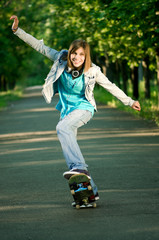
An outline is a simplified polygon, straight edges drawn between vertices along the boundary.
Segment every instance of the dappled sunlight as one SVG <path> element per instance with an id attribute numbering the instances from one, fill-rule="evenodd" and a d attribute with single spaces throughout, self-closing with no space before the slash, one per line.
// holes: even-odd
<path id="1" fill-rule="evenodd" d="M 23 98 L 37 97 L 42 97 L 42 96 L 41 92 L 37 91 L 38 92 L 26 92 L 23 94 Z"/>
<path id="2" fill-rule="evenodd" d="M 106 124 L 107 121 L 112 121 L 113 119 L 111 115 L 110 117 L 108 116 L 103 117 L 105 116 L 100 117 L 102 116 L 96 116 L 95 115 L 94 120 L 98 120 L 99 121 L 104 120 Z M 126 120 L 125 116 L 121 116 L 123 115 L 119 116 L 115 117 L 115 118 L 118 122 L 121 121 L 126 121 Z M 139 121 L 139 120 L 134 118 L 133 121 Z M 132 120 L 132 117 L 131 118 Z"/>
<path id="3" fill-rule="evenodd" d="M 101 104 L 99 105 L 98 106 L 98 110 L 101 109 L 111 109 L 113 108 L 107 105 L 106 105 L 102 104 L 104 105 Z"/>
<path id="4" fill-rule="evenodd" d="M 54 134 L 57 132 L 55 131 L 40 131 L 36 132 L 27 132 L 13 133 L 4 134 L 0 134 L 0 138 L 14 138 L 27 136 L 38 135 L 49 135 L 47 134 L 51 135 L 49 134 Z"/>
<path id="5" fill-rule="evenodd" d="M 38 131 L 36 132 L 28 132 L 14 133 L 4 134 L 0 134 L 0 140 L 1 144 L 14 144 L 19 143 L 17 144 L 26 143 L 40 142 L 53 141 L 58 141 L 56 131 Z"/>
<path id="6" fill-rule="evenodd" d="M 133 132 L 120 130 L 113 131 L 109 130 L 101 129 L 85 129 L 81 131 L 80 131 L 78 135 L 78 139 L 81 140 L 93 139 L 104 138 L 115 138 L 138 137 L 144 137 L 155 136 L 159 136 L 159 130 L 157 129 L 153 129 L 153 131 L 149 130 L 145 130 L 137 131 L 134 130 Z"/>
<path id="7" fill-rule="evenodd" d="M 106 134 L 110 136 L 110 135 L 115 136 L 113 135 L 118 136 L 159 136 L 159 129 L 155 128 L 157 129 L 150 130 L 152 129 L 148 130 L 147 129 L 143 130 L 143 129 L 139 131 L 140 130 L 127 131 L 129 130 L 118 130 L 120 129 L 112 130 L 107 129 L 109 130 L 107 130 L 103 128 L 93 128 L 91 129 L 84 129 L 83 131 L 83 129 L 79 131 L 80 136 L 81 135 L 84 134 L 82 135 L 94 134 L 98 135 L 102 134 Z"/>
<path id="8" fill-rule="evenodd" d="M 63 159 L 57 159 L 59 160 L 52 159 L 54 160 L 49 160 L 35 161 L 31 161 L 23 162 L 25 161 L 21 162 L 13 162 L 8 164 L 4 163 L 6 164 L 2 164 L 1 165 L 2 168 L 3 166 L 4 165 L 4 167 L 17 167 L 32 166 L 37 166 L 46 165 L 44 166 L 49 165 L 57 164 L 61 163 L 59 164 L 63 163 L 61 164 L 65 163 L 65 160 Z"/>
<path id="9" fill-rule="evenodd" d="M 149 189 L 107 189 L 99 190 L 99 193 L 124 193 L 133 192 L 131 193 L 136 192 L 158 192 L 159 190 L 159 188 L 151 188 Z"/>
<path id="10" fill-rule="evenodd" d="M 146 228 L 148 227 L 142 228 L 137 228 L 129 230 L 126 232 L 136 233 L 140 234 L 138 233 L 142 233 L 145 232 L 143 233 L 147 232 L 145 233 L 153 232 L 159 232 L 159 226 L 152 226 L 154 227 L 150 227 Z"/>
<path id="11" fill-rule="evenodd" d="M 31 148 L 21 149 L 11 150 L 5 149 L 0 152 L 0 155 L 13 154 L 23 153 L 27 152 L 36 151 L 44 151 L 51 150 L 53 153 L 53 147 L 43 147 L 41 148 Z M 55 153 L 55 150 L 54 151 Z"/>
<path id="12" fill-rule="evenodd" d="M 57 141 L 57 137 L 43 137 L 39 138 L 35 138 L 21 139 L 15 140 L 5 141 L 0 144 L 18 144 L 16 143 L 20 144 L 25 143 L 30 143 L 43 142 L 50 141 L 48 142 L 53 141 Z"/>
<path id="13" fill-rule="evenodd" d="M 117 149 L 125 151 L 126 150 L 130 150 L 131 148 L 135 148 L 137 147 L 141 149 L 141 147 L 154 147 L 152 146 L 156 147 L 159 146 L 159 143 L 136 143 L 138 144 L 130 143 L 126 144 L 124 143 L 120 143 L 122 144 L 118 143 L 112 144 L 112 143 L 110 144 L 106 143 L 106 144 L 98 146 L 98 150 L 101 151 L 105 150 L 105 151 Z M 84 145 L 80 147 L 83 149 L 94 149 L 94 144 L 93 146 L 91 142 L 90 145 L 88 143 L 87 146 Z"/>
<path id="14" fill-rule="evenodd" d="M 112 159 L 112 158 L 114 155 L 118 157 L 121 152 L 108 152 L 107 154 L 103 153 L 103 157 L 101 157 L 102 154 L 99 156 L 98 152 L 97 154 L 88 154 L 87 163 L 95 161 L 99 163 L 100 160 L 100 164 L 103 160 L 103 164 L 108 161 L 110 162 Z M 132 163 L 130 160 L 130 163 L 126 164 L 120 162 L 119 164 L 117 160 L 116 161 L 115 165 L 113 162 L 113 167 L 118 169 L 121 168 L 121 169 L 128 168 L 137 168 L 141 169 L 141 165 L 140 161 L 139 163 Z M 159 168 L 159 164 L 157 165 L 158 164 L 153 164 L 153 165 L 148 163 L 144 163 L 144 166 L 143 164 L 142 169 L 155 169 Z M 87 157 L 86 153 L 85 156 Z M 90 159 L 89 157 L 90 155 Z"/>
<path id="15" fill-rule="evenodd" d="M 27 210 L 33 209 L 37 209 L 41 210 L 39 209 L 52 208 L 59 208 L 63 207 L 63 205 L 57 204 L 47 204 L 43 203 L 45 204 L 30 204 L 18 205 L 20 204 L 16 205 L 8 205 L 0 207 L 0 211 L 9 211 L 18 210 L 22 210 L 26 209 L 24 210 L 28 209 Z"/>
<path id="16" fill-rule="evenodd" d="M 144 137 L 155 136 L 159 136 L 159 132 L 158 129 L 153 129 L 153 131 L 149 130 L 141 130 L 140 132 L 136 130 L 132 131 L 128 131 L 118 130 L 113 131 L 105 129 L 95 128 L 91 128 L 93 129 L 88 129 L 80 130 L 78 133 L 78 140 L 89 140 L 105 138 L 105 139 L 112 138 L 116 138 L 114 139 L 121 138 Z M 16 144 L 41 142 L 45 142 L 50 141 L 48 142 L 54 141 L 58 141 L 57 134 L 55 130 L 53 131 L 44 131 L 30 132 L 12 133 L 4 134 L 0 134 L 0 140 L 1 144 Z M 153 144 L 153 146 L 159 146 L 159 141 L 157 144 L 157 142 Z M 150 147 L 153 143 L 147 143 Z M 140 145 L 144 146 L 143 144 Z"/>
<path id="17" fill-rule="evenodd" d="M 49 108 L 44 107 L 46 108 L 35 108 L 29 109 L 31 108 L 27 109 L 23 109 L 15 111 L 14 110 L 14 114 L 18 114 L 21 113 L 19 114 L 24 113 L 30 113 L 37 112 L 35 113 L 40 112 L 50 112 L 55 111 L 57 110 L 53 107 Z"/>

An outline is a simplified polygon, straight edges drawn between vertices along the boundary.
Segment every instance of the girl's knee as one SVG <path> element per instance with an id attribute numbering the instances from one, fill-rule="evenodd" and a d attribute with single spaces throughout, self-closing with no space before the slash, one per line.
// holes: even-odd
<path id="1" fill-rule="evenodd" d="M 69 132 L 70 131 L 68 127 L 60 122 L 60 123 L 57 124 L 56 129 L 57 134 L 65 134 Z"/>
<path id="2" fill-rule="evenodd" d="M 62 135 L 60 134 L 64 135 L 67 134 L 68 135 L 74 133 L 74 129 L 71 127 L 67 125 L 63 124 L 61 123 L 63 122 L 59 122 L 56 127 L 57 136 L 58 135 Z"/>
<path id="3" fill-rule="evenodd" d="M 63 131 L 63 128 L 61 124 L 59 122 L 56 127 L 56 131 L 58 135 L 59 134 Z"/>

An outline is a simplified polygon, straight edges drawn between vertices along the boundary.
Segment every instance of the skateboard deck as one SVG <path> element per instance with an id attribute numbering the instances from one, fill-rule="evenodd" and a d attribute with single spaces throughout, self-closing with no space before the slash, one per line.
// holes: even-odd
<path id="1" fill-rule="evenodd" d="M 72 176 L 71 176 L 69 180 L 68 181 L 71 192 L 72 195 L 74 200 L 76 209 L 92 207 L 95 208 L 96 206 L 95 198 L 89 178 L 84 174 L 76 174 Z"/>

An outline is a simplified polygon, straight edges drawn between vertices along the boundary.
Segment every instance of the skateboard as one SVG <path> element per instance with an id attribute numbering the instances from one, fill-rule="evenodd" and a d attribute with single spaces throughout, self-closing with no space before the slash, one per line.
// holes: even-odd
<path id="1" fill-rule="evenodd" d="M 68 181 L 70 190 L 73 197 L 75 204 L 73 205 L 77 208 L 76 209 L 84 208 L 88 208 L 90 207 L 94 208 L 97 206 L 95 201 L 95 197 L 93 192 L 92 187 L 90 183 L 90 179 L 84 174 L 76 174 L 72 176 L 71 176 L 69 180 Z"/>

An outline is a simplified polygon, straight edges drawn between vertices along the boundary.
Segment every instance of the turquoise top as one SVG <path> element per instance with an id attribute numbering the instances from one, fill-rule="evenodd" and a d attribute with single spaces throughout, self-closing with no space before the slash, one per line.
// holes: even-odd
<path id="1" fill-rule="evenodd" d="M 77 78 L 73 79 L 71 73 L 68 73 L 65 69 L 58 81 L 58 90 L 60 99 L 57 105 L 56 104 L 56 109 L 60 111 L 61 113 L 61 118 L 63 118 L 71 112 L 76 109 L 87 110 L 91 112 L 93 117 L 94 112 L 94 108 L 92 104 L 86 99 L 85 94 L 85 89 L 84 74 L 83 74 Z"/>

